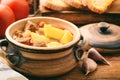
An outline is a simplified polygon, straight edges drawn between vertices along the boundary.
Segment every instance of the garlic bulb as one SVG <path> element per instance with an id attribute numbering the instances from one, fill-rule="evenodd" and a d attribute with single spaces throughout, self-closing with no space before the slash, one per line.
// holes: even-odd
<path id="1" fill-rule="evenodd" d="M 89 74 L 91 72 L 95 71 L 97 68 L 97 63 L 93 60 L 89 58 L 85 58 L 83 59 L 82 70 L 84 74 L 85 72 L 85 75 Z"/>

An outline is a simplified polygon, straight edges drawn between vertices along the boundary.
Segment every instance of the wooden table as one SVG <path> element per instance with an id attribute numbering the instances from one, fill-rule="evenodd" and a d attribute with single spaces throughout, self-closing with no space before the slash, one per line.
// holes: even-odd
<path id="1" fill-rule="evenodd" d="M 98 67 L 96 71 L 89 74 L 87 76 L 82 73 L 81 68 L 79 65 L 77 66 L 71 71 L 70 72 L 60 76 L 49 78 L 44 78 L 38 77 L 26 76 L 31 80 L 97 80 L 95 79 L 100 80 L 120 80 L 120 54 L 117 54 L 113 53 L 115 54 L 109 53 L 105 54 L 101 54 L 111 63 L 111 66 L 106 65 L 102 64 L 98 64 Z"/>
<path id="2" fill-rule="evenodd" d="M 120 80 L 120 54 L 118 53 L 119 54 L 113 53 L 114 54 L 110 53 L 105 53 L 107 54 L 102 54 L 111 64 L 111 66 L 106 65 L 102 64 L 98 64 L 98 67 L 96 71 L 86 76 L 83 74 L 79 65 L 74 68 L 76 69 L 74 69 L 68 73 L 64 75 L 56 77 L 50 78 L 35 78 L 35 77 L 32 79 L 32 77 L 29 78 L 32 80 L 96 80 L 96 79 L 99 80 Z M 85 25 L 91 23 L 102 22 L 100 21 L 105 22 L 107 22 L 115 24 L 120 25 L 120 14 L 119 14 L 120 12 L 115 12 L 115 10 L 118 11 L 117 9 L 118 9 L 118 5 L 114 5 L 115 8 L 116 6 L 116 9 L 114 9 L 113 10 L 113 5 L 110 11 L 109 9 L 108 12 L 103 14 L 98 14 L 88 11 L 81 11 L 73 12 L 75 11 L 71 12 L 70 11 L 66 12 L 51 12 L 45 9 L 42 5 L 41 3 L 40 6 L 41 16 L 47 16 L 61 18 L 69 21 L 75 24 L 79 27 L 83 25 Z M 118 0 L 116 0 L 116 2 L 114 4 L 120 4 L 120 3 L 118 3 Z"/>
<path id="3" fill-rule="evenodd" d="M 82 73 L 81 68 L 79 65 L 79 64 L 71 71 L 70 72 L 60 76 L 48 78 L 39 77 L 29 76 L 24 75 L 30 80 L 97 80 L 95 79 L 100 80 L 120 80 L 120 54 L 118 53 L 119 54 L 113 53 L 105 53 L 107 54 L 102 54 L 111 64 L 111 66 L 106 65 L 102 64 L 98 64 L 97 70 L 94 72 L 87 75 L 87 76 Z M 97 22 L 104 21 L 120 25 L 120 14 L 104 14 L 100 15 L 95 13 L 83 11 L 83 12 L 72 13 L 66 12 L 68 13 L 43 13 L 40 15 L 34 15 L 37 16 L 48 16 L 55 17 L 57 16 L 58 18 L 62 18 L 72 22 L 77 25 L 83 25 L 85 24 Z"/>
<path id="4" fill-rule="evenodd" d="M 111 66 L 106 65 L 102 64 L 98 64 L 98 67 L 96 71 L 92 73 L 91 73 L 86 76 L 82 73 L 81 68 L 79 65 L 79 64 L 71 71 L 70 72 L 60 76 L 48 78 L 36 77 L 32 76 L 28 76 L 24 75 L 30 80 L 97 80 L 95 79 L 99 80 L 103 79 L 101 80 L 120 80 L 120 54 L 118 53 L 119 54 L 113 53 L 114 54 L 110 53 L 105 53 L 107 54 L 102 54 L 111 64 Z"/>
<path id="5" fill-rule="evenodd" d="M 111 66 L 103 64 L 98 64 L 97 70 L 87 75 L 87 76 L 82 73 L 80 63 L 82 62 L 79 62 L 77 66 L 72 70 L 68 73 L 64 74 L 60 76 L 54 77 L 45 78 L 44 76 L 44 78 L 42 77 L 28 76 L 24 75 L 30 80 L 120 80 L 120 54 L 118 53 L 107 53 L 105 54 L 106 53 L 102 54 L 111 64 Z M 0 56 L 2 56 L 1 54 Z"/>

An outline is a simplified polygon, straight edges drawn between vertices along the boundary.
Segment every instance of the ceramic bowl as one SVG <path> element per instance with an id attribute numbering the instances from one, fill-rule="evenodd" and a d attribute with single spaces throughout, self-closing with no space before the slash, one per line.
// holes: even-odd
<path id="1" fill-rule="evenodd" d="M 62 19 L 50 17 L 31 17 L 33 18 L 28 18 L 17 21 L 12 24 L 7 28 L 6 33 L 5 32 L 7 42 L 16 50 L 17 50 L 18 53 L 13 54 L 15 55 L 13 58 L 13 56 L 9 58 L 11 62 L 15 63 L 14 64 L 14 68 L 19 71 L 25 73 L 30 74 L 28 75 L 43 76 L 55 76 L 63 74 L 70 71 L 71 70 L 76 66 L 78 62 L 77 63 L 76 57 L 74 51 L 74 49 L 75 45 L 79 42 L 81 35 L 80 37 L 80 33 L 78 27 L 70 22 L 67 21 Z M 12 38 L 12 37 L 16 30 L 21 30 L 23 29 L 25 25 L 28 20 L 32 21 L 36 23 L 41 22 L 39 21 L 44 21 L 48 23 L 61 26 L 68 30 L 72 33 L 74 38 L 73 39 L 72 41 L 68 43 L 61 46 L 55 47 L 36 47 L 23 44 L 18 42 Z M 17 56 L 18 58 L 14 57 Z"/>

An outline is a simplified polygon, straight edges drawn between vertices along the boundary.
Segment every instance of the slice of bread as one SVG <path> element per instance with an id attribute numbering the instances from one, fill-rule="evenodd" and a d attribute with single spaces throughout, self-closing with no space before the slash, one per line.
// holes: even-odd
<path id="1" fill-rule="evenodd" d="M 64 0 L 66 3 L 73 7 L 78 9 L 83 8 L 82 0 Z"/>
<path id="2" fill-rule="evenodd" d="M 58 11 L 65 10 L 70 10 L 71 9 L 70 5 L 67 4 L 63 1 L 65 0 L 44 0 L 43 5 L 44 6 L 49 9 Z"/>
<path id="3" fill-rule="evenodd" d="M 100 14 L 105 12 L 112 3 L 114 0 L 85 0 L 88 8 L 92 11 Z"/>

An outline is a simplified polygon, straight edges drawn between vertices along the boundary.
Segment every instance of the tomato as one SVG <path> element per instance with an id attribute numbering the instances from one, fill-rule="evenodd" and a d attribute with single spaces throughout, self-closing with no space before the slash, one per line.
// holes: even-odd
<path id="1" fill-rule="evenodd" d="M 1 4 L 4 4 L 9 6 L 13 11 L 15 15 L 15 19 L 18 20 L 24 18 L 25 18 L 29 15 L 29 11 L 30 9 L 28 4 L 26 0 L 1 0 Z"/>
<path id="2" fill-rule="evenodd" d="M 0 38 L 4 37 L 5 35 L 5 31 L 8 26 L 15 21 L 15 17 L 13 11 L 10 9 L 12 8 L 10 8 L 6 5 L 4 5 L 0 4 Z"/>

